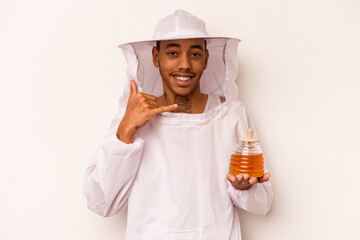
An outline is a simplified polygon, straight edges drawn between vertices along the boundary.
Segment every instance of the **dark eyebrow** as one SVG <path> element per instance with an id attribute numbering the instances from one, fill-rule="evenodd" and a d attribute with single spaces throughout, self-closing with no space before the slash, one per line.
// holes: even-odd
<path id="1" fill-rule="evenodd" d="M 165 49 L 173 47 L 178 47 L 178 48 L 182 47 L 178 44 L 174 43 L 170 43 L 166 45 L 165 44 Z M 201 49 L 199 50 L 203 51 L 203 47 L 200 45 L 193 45 L 189 48 L 194 49 Z"/>
<path id="2" fill-rule="evenodd" d="M 203 47 L 200 45 L 195 45 L 191 46 L 191 48 L 192 49 L 196 48 L 201 50 L 202 51 L 203 51 Z"/>

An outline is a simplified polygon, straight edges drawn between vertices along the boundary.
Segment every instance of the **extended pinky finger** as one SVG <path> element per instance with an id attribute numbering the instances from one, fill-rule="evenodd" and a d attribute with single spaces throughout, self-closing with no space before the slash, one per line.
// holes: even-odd
<path id="1" fill-rule="evenodd" d="M 159 114 L 165 112 L 169 112 L 177 108 L 178 105 L 176 104 L 171 104 L 173 105 L 164 106 L 157 108 L 153 109 L 153 111 L 154 115 Z"/>

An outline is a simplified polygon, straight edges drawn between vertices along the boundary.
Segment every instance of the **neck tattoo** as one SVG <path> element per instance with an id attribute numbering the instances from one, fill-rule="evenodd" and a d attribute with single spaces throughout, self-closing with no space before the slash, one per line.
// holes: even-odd
<path id="1" fill-rule="evenodd" d="M 178 107 L 171 112 L 180 113 L 192 113 L 192 104 L 189 100 L 187 96 L 182 96 L 176 95 L 175 98 L 174 103 L 178 105 Z"/>

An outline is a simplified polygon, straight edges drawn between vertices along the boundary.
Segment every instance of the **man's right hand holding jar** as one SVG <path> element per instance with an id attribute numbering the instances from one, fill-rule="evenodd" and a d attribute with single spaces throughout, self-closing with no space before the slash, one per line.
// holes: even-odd
<path id="1" fill-rule="evenodd" d="M 227 174 L 226 178 L 232 185 L 235 189 L 240 190 L 246 190 L 250 189 L 253 184 L 257 183 L 261 183 L 265 182 L 269 180 L 271 176 L 270 172 L 266 172 L 262 177 L 257 177 L 251 176 L 248 174 L 239 174 L 235 176 L 229 173 Z"/>

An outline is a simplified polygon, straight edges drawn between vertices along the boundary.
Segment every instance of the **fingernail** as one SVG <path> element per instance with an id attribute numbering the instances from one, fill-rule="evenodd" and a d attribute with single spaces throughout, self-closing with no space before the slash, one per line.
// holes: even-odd
<path id="1" fill-rule="evenodd" d="M 177 104 L 173 104 L 173 107 L 176 108 L 177 108 L 178 105 Z"/>

